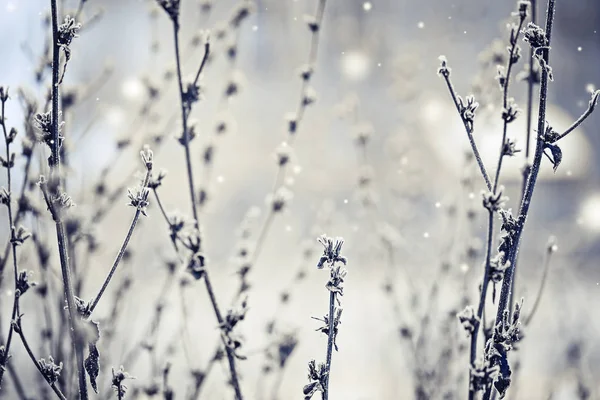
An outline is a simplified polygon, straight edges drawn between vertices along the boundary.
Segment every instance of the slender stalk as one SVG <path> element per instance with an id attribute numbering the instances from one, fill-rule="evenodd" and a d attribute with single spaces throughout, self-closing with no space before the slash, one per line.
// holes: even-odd
<path id="1" fill-rule="evenodd" d="M 494 232 L 494 210 L 488 209 L 488 228 L 486 250 L 486 257 L 484 274 L 477 312 L 476 322 L 473 333 L 471 334 L 470 349 L 469 389 L 468 396 L 469 400 L 474 400 L 476 393 L 475 389 L 472 384 L 472 376 L 477 355 L 477 341 L 480 327 L 485 331 L 485 323 L 482 323 L 490 277 L 491 260 Z M 506 74 L 503 85 L 503 110 L 507 111 L 508 107 L 509 91 L 512 68 L 515 63 L 514 58 L 519 36 L 525 19 L 525 14 L 520 14 L 519 23 L 516 31 L 511 31 L 511 44 L 507 63 Z M 505 147 L 507 139 L 507 131 L 509 122 L 508 115 L 504 115 L 503 120 L 503 130 L 497 167 L 493 185 L 493 195 L 497 194 L 498 187 L 502 164 L 505 155 Z"/>
<path id="2" fill-rule="evenodd" d="M 485 308 L 486 297 L 490 279 L 490 268 L 491 254 L 493 245 L 494 227 L 494 213 L 489 210 L 488 217 L 488 226 L 486 250 L 486 259 L 484 273 L 479 302 L 477 310 L 477 322 L 470 339 L 470 356 L 469 383 L 468 400 L 474 400 L 476 393 L 475 388 L 471 385 L 473 369 L 474 368 L 477 354 L 477 341 L 480 328 L 484 331 L 485 327 L 483 316 Z"/>
<path id="3" fill-rule="evenodd" d="M 521 220 L 515 232 L 514 245 L 511 249 L 508 260 L 511 264 L 505 273 L 502 285 L 496 319 L 496 324 L 501 322 L 503 314 L 506 308 L 515 266 L 514 262 L 517 256 L 523 231 L 529 211 L 541 163 L 544 146 L 544 138 L 540 135 L 537 139 L 536 148 L 532 170 L 527 183 L 525 195 L 521 204 L 519 212 L 519 219 Z M 548 85 L 548 72 L 542 68 L 538 121 L 538 132 L 544 132 L 545 128 Z M 548 7 L 546 25 L 546 36 L 549 44 L 550 43 L 555 9 L 555 0 L 548 0 Z M 549 57 L 549 48 L 542 49 L 544 62 L 548 63 Z"/>
<path id="4" fill-rule="evenodd" d="M 511 74 L 513 65 L 514 65 L 513 59 L 517 47 L 517 43 L 523 24 L 525 20 L 525 16 L 520 17 L 518 27 L 515 34 L 514 40 L 511 44 L 507 64 L 506 75 L 503 86 L 503 109 L 506 110 L 508 106 L 508 97 Z M 505 117 L 503 123 L 503 131 L 502 140 L 500 148 L 500 154 L 496 171 L 493 188 L 493 193 L 495 194 L 497 190 L 502 163 L 505 155 L 504 149 L 506 142 L 508 125 L 509 121 L 507 117 Z"/>
<path id="5" fill-rule="evenodd" d="M 199 227 L 195 185 L 194 182 L 189 142 L 190 138 L 187 123 L 188 115 L 187 115 L 185 95 L 183 85 L 180 56 L 179 43 L 179 25 L 176 19 L 172 18 L 177 75 L 180 97 L 182 119 L 183 139 L 183 144 L 185 152 L 187 176 L 190 193 L 190 197 L 195 227 Z M 243 400 L 243 398 L 239 383 L 239 379 L 236 371 L 235 360 L 232 349 L 225 345 L 231 377 L 231 382 L 236 396 L 236 400 Z M 213 290 L 208 271 L 204 273 L 204 282 L 219 325 L 223 324 L 223 319 Z M 199 77 L 206 60 L 207 55 L 205 55 L 196 76 Z M 206 47 L 207 51 L 210 48 Z"/>
<path id="6" fill-rule="evenodd" d="M 94 298 L 90 306 L 87 318 L 91 316 L 102 296 L 109 284 L 119 264 L 123 257 L 141 214 L 142 214 L 143 209 L 138 206 L 127 233 L 111 269 L 98 293 Z M 152 170 L 151 165 L 147 170 L 142 186 L 143 189 L 147 188 L 148 183 Z"/>
<path id="7" fill-rule="evenodd" d="M 555 141 L 558 141 L 566 136 L 578 127 L 591 115 L 594 110 L 598 100 L 600 96 L 600 90 L 596 90 L 592 95 L 592 98 L 589 103 L 588 107 L 580 117 L 568 128 L 561 134 L 557 138 Z"/>
<path id="8" fill-rule="evenodd" d="M 538 125 L 538 131 L 541 134 L 537 136 L 536 147 L 531 173 L 528 178 L 525 193 L 520 207 L 518 221 L 521 221 L 517 225 L 513 240 L 514 243 L 509 252 L 507 262 L 511 262 L 504 274 L 495 322 L 495 326 L 501 324 L 504 313 L 507 308 L 512 286 L 512 278 L 514 274 L 515 262 L 521 241 L 522 234 L 527 218 L 541 163 L 544 146 L 544 139 L 541 133 L 545 131 L 548 84 L 548 71 L 544 68 L 541 69 L 541 84 L 539 102 Z M 543 52 L 543 59 L 547 66 L 549 59 L 549 47 L 551 42 L 551 38 L 555 8 L 555 0 L 548 0 L 548 4 L 546 24 L 546 36 L 548 43 L 548 47 L 540 50 Z M 492 390 L 491 388 L 484 393 L 484 400 L 489 400 Z"/>
<path id="9" fill-rule="evenodd" d="M 317 58 L 320 37 L 319 33 L 322 29 L 322 25 L 326 4 L 326 0 L 319 0 L 315 16 L 315 21 L 319 28 L 313 33 L 309 50 L 308 61 L 308 67 L 313 69 Z M 303 118 L 306 107 L 304 100 L 304 96 L 309 86 L 313 73 L 311 72 L 307 79 L 302 79 L 299 102 L 297 106 L 296 119 L 296 127 L 294 132 L 290 132 L 289 142 L 291 146 L 295 140 L 299 125 Z"/>
<path id="10" fill-rule="evenodd" d="M 33 156 L 28 156 L 26 162 L 24 169 L 24 174 L 22 182 L 20 194 L 17 203 L 17 209 L 14 217 L 14 221 L 10 225 L 18 225 L 25 211 L 21 206 L 21 202 L 24 198 L 28 180 Z M 11 247 L 11 243 L 9 240 L 6 244 L 3 255 L 0 259 L 0 286 L 2 283 L 2 278 L 4 269 L 7 262 L 9 258 L 8 255 Z"/>
<path id="11" fill-rule="evenodd" d="M 525 160 L 527 167 L 530 153 L 531 130 L 533 111 L 533 98 L 535 81 L 534 76 L 535 61 L 534 57 L 535 53 L 533 48 L 530 48 L 529 57 L 529 75 L 527 78 L 528 83 L 527 96 L 526 130 L 526 139 Z M 530 0 L 531 23 L 536 24 L 537 22 L 537 0 Z M 528 174 L 524 174 L 524 180 L 526 180 Z M 528 171 L 528 167 L 524 169 Z"/>
<path id="12" fill-rule="evenodd" d="M 59 399 L 66 400 L 66 398 L 57 386 L 55 382 L 51 382 L 46 376 L 43 371 L 37 359 L 33 353 L 24 334 L 22 326 L 21 317 L 20 317 L 14 322 L 17 326 L 16 331 L 19 335 L 26 351 L 34 364 L 40 373 L 44 378 L 48 384 L 52 389 Z"/>
<path id="13" fill-rule="evenodd" d="M 488 174 L 484 165 L 475 141 L 473 135 L 473 129 L 468 123 L 461 115 L 461 109 L 460 104 L 458 100 L 456 92 L 448 74 L 444 74 L 443 76 L 448 88 L 450 94 L 461 119 L 462 120 L 470 143 L 473 153 L 478 165 L 483 178 L 489 191 L 492 191 L 492 185 Z"/>
<path id="14" fill-rule="evenodd" d="M 0 386 L 1 388 L 4 373 L 10 354 L 10 348 L 12 340 L 13 328 L 12 322 L 15 320 L 17 314 L 19 298 L 18 285 L 18 268 L 16 252 L 17 247 L 17 243 L 15 235 L 15 228 L 13 224 L 12 205 L 12 189 L 11 158 L 10 149 L 11 139 L 9 139 L 9 134 L 6 127 L 5 108 L 5 100 L 2 98 L 0 121 L 5 139 L 6 161 L 10 165 L 7 165 L 7 186 L 8 200 L 6 205 L 8 214 L 8 228 L 11 232 L 10 239 L 10 243 L 12 247 L 12 252 L 13 270 L 14 282 L 13 307 L 7 341 L 4 350 L 4 356 L 0 361 Z"/>
<path id="15" fill-rule="evenodd" d="M 195 227 L 198 228 L 199 224 L 196 201 L 196 194 L 190 150 L 189 142 L 190 140 L 188 126 L 187 127 L 188 117 L 186 109 L 186 103 L 184 98 L 185 94 L 183 86 L 179 45 L 179 24 L 173 20 L 174 40 L 177 75 L 180 97 L 183 135 L 186 166 L 188 181 L 188 185 L 190 192 L 190 197 Z"/>
<path id="16" fill-rule="evenodd" d="M 334 332 L 335 308 L 335 301 L 336 293 L 330 290 L 329 305 L 329 313 L 328 320 L 329 324 L 328 329 L 328 340 L 327 344 L 326 365 L 327 376 L 325 379 L 325 384 L 323 394 L 323 400 L 329 400 L 329 384 L 331 368 L 332 355 L 334 344 L 335 336 Z"/>
<path id="17" fill-rule="evenodd" d="M 61 268 L 64 290 L 70 321 L 70 333 L 76 356 L 76 366 L 78 378 L 80 400 L 88 400 L 86 377 L 83 362 L 83 342 L 79 331 L 78 322 L 79 315 L 76 307 L 66 241 L 66 234 L 60 213 L 51 208 L 56 227 Z M 52 62 L 52 142 L 50 162 L 50 178 L 54 192 L 60 185 L 60 158 L 59 111 L 59 64 L 60 50 L 58 42 L 58 14 L 56 0 L 51 0 L 52 38 L 53 55 Z"/>
<path id="18" fill-rule="evenodd" d="M 535 53 L 534 49 L 530 47 L 529 58 L 529 74 L 527 78 L 527 100 L 526 123 L 526 149 L 524 154 L 525 160 L 522 172 L 522 183 L 520 201 L 522 202 L 525 192 L 528 177 L 531 171 L 531 165 L 529 162 L 533 112 L 533 100 L 535 81 L 534 75 L 535 61 L 534 57 Z M 531 23 L 536 24 L 537 22 L 537 0 L 530 0 Z M 516 283 L 516 274 L 513 278 L 511 289 L 511 297 L 509 303 L 509 309 L 513 309 L 513 302 Z"/>
<path id="19" fill-rule="evenodd" d="M 542 297 L 547 280 L 548 273 L 551 260 L 554 251 L 553 245 L 549 245 L 545 253 L 543 267 L 543 273 L 541 281 L 531 310 L 529 314 L 524 320 L 523 325 L 528 326 L 536 313 Z"/>
<path id="20" fill-rule="evenodd" d="M 5 351 L 3 360 L 1 360 L 0 371 L 0 384 L 1 384 L 5 369 L 6 364 L 7 365 L 9 357 L 9 352 L 11 345 L 14 328 L 12 323 L 15 319 L 17 314 L 18 302 L 18 297 L 15 292 L 13 303 L 13 309 L 12 311 L 9 331 L 4 351 Z"/>

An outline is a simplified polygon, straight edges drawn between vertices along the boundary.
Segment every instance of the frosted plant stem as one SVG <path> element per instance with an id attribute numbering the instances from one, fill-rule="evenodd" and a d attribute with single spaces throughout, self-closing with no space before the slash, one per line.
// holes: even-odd
<path id="1" fill-rule="evenodd" d="M 494 327 L 502 324 L 503 315 L 508 305 L 512 284 L 512 278 L 514 274 L 515 262 L 518 252 L 524 227 L 527 219 L 541 163 L 544 146 L 544 139 L 541 133 L 545 132 L 548 83 L 548 70 L 542 67 L 541 76 L 541 84 L 539 102 L 538 127 L 538 135 L 536 141 L 536 148 L 531 173 L 528 178 L 525 193 L 520 207 L 517 227 L 514 236 L 514 243 L 509 252 L 507 260 L 510 264 L 504 274 Z M 549 57 L 549 53 L 555 8 L 555 0 L 548 0 L 547 16 L 546 23 L 546 38 L 548 43 L 548 47 L 543 49 L 543 59 L 546 65 L 548 65 Z M 489 400 L 492 390 L 491 386 L 484 394 L 483 400 Z"/>
<path id="2" fill-rule="evenodd" d="M 173 31 L 177 74 L 182 116 L 183 142 L 185 152 L 186 166 L 191 203 L 195 228 L 199 227 L 195 185 L 194 182 L 189 142 L 189 134 L 187 122 L 187 115 L 182 76 L 179 45 L 179 23 L 173 18 Z M 229 365 L 232 386 L 235 392 L 236 400 L 243 400 L 243 398 L 239 383 L 239 379 L 236 370 L 234 354 L 232 349 L 225 345 L 225 349 Z M 208 271 L 205 271 L 203 279 L 218 323 L 222 326 L 223 320 L 210 279 Z M 196 75 L 197 81 L 206 62 L 207 52 Z"/>
<path id="3" fill-rule="evenodd" d="M 118 266 L 124 255 L 130 240 L 136 227 L 138 221 L 142 212 L 142 208 L 138 207 L 135 213 L 127 233 L 111 269 L 98 293 L 94 298 L 90 306 L 87 317 L 89 318 L 95 309 L 109 284 Z M 150 166 L 147 170 L 144 180 L 141 187 L 146 189 L 153 169 Z"/>
<path id="4" fill-rule="evenodd" d="M 486 257 L 484 273 L 477 313 L 477 321 L 470 339 L 470 345 L 469 384 L 468 400 L 474 400 L 476 393 L 475 388 L 471 386 L 471 380 L 477 354 L 477 344 L 479 329 L 485 329 L 485 323 L 482 323 L 485 306 L 486 297 L 490 279 L 490 269 L 491 253 L 493 244 L 494 228 L 494 213 L 489 210 L 488 219 L 488 228 L 486 250 Z"/>
<path id="5" fill-rule="evenodd" d="M 488 174 L 486 169 L 484 165 L 475 141 L 473 135 L 473 129 L 469 125 L 465 119 L 461 116 L 472 150 L 487 188 L 490 191 L 492 191 L 492 185 Z M 444 79 L 446 83 L 450 94 L 460 117 L 461 112 L 460 105 L 457 96 L 456 92 L 452 83 L 449 76 L 443 75 Z"/>
<path id="6" fill-rule="evenodd" d="M 327 376 L 325 380 L 325 385 L 323 393 L 323 400 L 329 400 L 329 385 L 331 368 L 332 354 L 334 345 L 335 335 L 334 331 L 335 313 L 335 299 L 336 293 L 331 290 L 329 301 L 329 313 L 328 320 L 329 324 L 328 329 L 327 356 L 326 354 L 326 366 Z"/>

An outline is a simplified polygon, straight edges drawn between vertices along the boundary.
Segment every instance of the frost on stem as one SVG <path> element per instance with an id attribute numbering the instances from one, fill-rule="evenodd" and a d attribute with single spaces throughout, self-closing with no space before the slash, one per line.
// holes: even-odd
<path id="1" fill-rule="evenodd" d="M 509 198 L 503 195 L 504 186 L 503 188 L 502 186 L 496 190 L 496 194 L 490 191 L 486 192 L 482 192 L 483 201 L 482 202 L 484 208 L 491 212 L 498 212 L 509 199 Z"/>
<path id="2" fill-rule="evenodd" d="M 315 393 L 319 392 L 324 393 L 327 381 L 328 373 L 326 365 L 323 363 L 316 363 L 314 359 L 308 362 L 308 375 L 309 383 L 303 387 L 303 393 L 305 396 L 304 400 L 310 400 Z"/>
<path id="3" fill-rule="evenodd" d="M 539 136 L 539 138 L 543 143 L 544 155 L 551 161 L 555 173 L 560 164 L 562 160 L 562 150 L 555 142 L 559 139 L 560 135 L 550 126 L 547 122 L 544 134 Z M 547 154 L 546 150 L 551 151 Z"/>
<path id="4" fill-rule="evenodd" d="M 488 360 L 485 359 L 483 360 L 476 361 L 474 365 L 470 367 L 470 390 L 474 392 L 483 391 L 487 391 L 491 386 L 493 382 L 493 377 L 496 372 L 496 367 L 492 366 Z"/>
<path id="5" fill-rule="evenodd" d="M 239 307 L 235 309 L 230 309 L 219 326 L 224 343 L 232 352 L 235 357 L 242 360 L 246 358 L 238 353 L 237 352 L 242 346 L 241 336 L 233 334 L 233 330 L 240 321 L 244 320 L 248 310 L 246 297 L 241 303 Z"/>
<path id="6" fill-rule="evenodd" d="M 524 41 L 530 44 L 534 52 L 534 56 L 538 62 L 541 69 L 547 72 L 549 81 L 553 81 L 552 69 L 546 62 L 543 57 L 543 50 L 549 50 L 549 42 L 545 30 L 531 22 L 522 31 Z"/>
<path id="7" fill-rule="evenodd" d="M 34 115 L 33 125 L 36 129 L 36 141 L 46 144 L 51 151 L 54 144 L 54 137 L 52 131 L 52 119 L 51 112 L 46 112 L 44 113 L 38 113 Z M 58 129 L 59 150 L 62 147 L 64 139 L 62 133 L 64 125 L 64 121 L 61 121 L 63 112 L 59 111 L 58 115 L 59 120 Z M 51 155 L 48 160 L 50 166 L 56 164 Z"/>
<path id="8" fill-rule="evenodd" d="M 147 207 L 149 204 L 148 198 L 150 193 L 148 188 L 144 187 L 139 187 L 133 188 L 128 189 L 128 196 L 129 200 L 128 206 L 132 206 L 141 212 L 145 216 L 147 216 Z"/>
<path id="9" fill-rule="evenodd" d="M 61 362 L 57 365 L 54 361 L 53 357 L 49 356 L 47 361 L 43 358 L 38 361 L 39 366 L 42 374 L 47 381 L 51 385 L 55 383 L 59 378 L 63 368 L 63 363 Z"/>
<path id="10" fill-rule="evenodd" d="M 322 254 L 317 265 L 317 269 L 322 269 L 326 264 L 331 267 L 337 262 L 340 262 L 345 265 L 347 263 L 347 259 L 340 254 L 345 239 L 339 237 L 334 239 L 323 235 L 316 240 L 324 246 L 323 256 Z"/>
<path id="11" fill-rule="evenodd" d="M 29 280 L 33 276 L 33 272 L 24 270 L 19 272 L 16 283 L 16 289 L 19 293 L 20 297 L 32 287 L 38 284 Z"/>
<path id="12" fill-rule="evenodd" d="M 486 345 L 486 358 L 492 366 L 497 368 L 494 384 L 500 395 L 500 399 L 504 398 L 511 382 L 511 376 L 512 372 L 508 360 L 508 353 L 520 339 L 520 315 L 523 303 L 523 298 L 516 306 L 511 318 L 509 310 L 504 310 L 502 321 L 495 326 L 493 336 Z"/>
<path id="13" fill-rule="evenodd" d="M 478 327 L 480 322 L 474 310 L 473 306 L 467 305 L 465 309 L 457 314 L 457 318 L 462 326 L 468 334 L 469 336 L 473 334 Z"/>
<path id="14" fill-rule="evenodd" d="M 67 15 L 64 21 L 58 28 L 57 42 L 56 45 L 60 47 L 63 51 L 65 55 L 65 61 L 62 73 L 58 83 L 61 84 L 64 77 L 66 71 L 67 65 L 71 57 L 70 45 L 73 39 L 78 36 L 77 34 L 81 27 L 81 23 L 76 23 L 75 19 Z"/>
<path id="15" fill-rule="evenodd" d="M 502 111 L 502 118 L 506 123 L 510 123 L 515 121 L 518 115 L 521 111 L 517 106 L 514 100 L 514 98 L 509 98 L 507 101 L 507 106 Z"/>
<path id="16" fill-rule="evenodd" d="M 496 294 L 496 284 L 503 281 L 506 270 L 510 268 L 511 262 L 505 258 L 505 254 L 501 251 L 498 255 L 490 260 L 490 271 L 489 279 L 493 284 L 492 301 L 495 302 Z"/>
<path id="17" fill-rule="evenodd" d="M 134 377 L 130 376 L 130 374 L 125 371 L 123 366 L 119 366 L 121 367 L 116 371 L 112 368 L 112 387 L 117 394 L 119 399 L 123 398 L 126 394 L 127 386 L 122 383 L 128 379 L 135 379 Z"/>
<path id="18" fill-rule="evenodd" d="M 333 342 L 335 350 L 338 351 L 338 347 L 336 342 L 338 331 L 338 325 L 341 324 L 341 315 L 343 310 L 340 308 L 336 308 L 335 316 L 333 320 L 333 333 L 332 331 L 333 338 Z M 322 318 L 312 317 L 314 319 L 322 322 L 324 324 L 321 326 L 315 330 L 321 332 L 327 336 L 329 336 L 330 332 L 330 319 L 328 315 L 326 315 Z"/>
<path id="19" fill-rule="evenodd" d="M 471 133 L 473 130 L 475 113 L 478 107 L 479 107 L 479 103 L 475 101 L 474 95 L 468 95 L 464 101 L 461 96 L 457 96 L 460 116 L 467 127 Z"/>

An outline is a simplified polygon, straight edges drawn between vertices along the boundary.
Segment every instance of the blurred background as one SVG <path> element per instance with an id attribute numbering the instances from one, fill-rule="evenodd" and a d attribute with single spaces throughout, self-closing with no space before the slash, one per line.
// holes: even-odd
<path id="1" fill-rule="evenodd" d="M 181 0 L 181 44 L 184 80 L 193 80 L 203 55 L 203 37 L 209 34 L 212 54 L 201 77 L 202 99 L 192 110 L 196 139 L 191 143 L 195 174 L 203 201 L 200 216 L 207 264 L 223 310 L 232 305 L 247 250 L 257 257 L 248 278 L 248 315 L 238 328 L 247 360 L 238 362 L 247 399 L 301 399 L 308 361 L 325 357 L 326 336 L 316 330 L 328 307 L 327 272 L 315 269 L 322 249 L 315 239 L 322 234 L 344 237 L 348 274 L 342 304 L 344 311 L 331 373 L 331 400 L 414 399 L 420 381 L 435 383 L 427 398 L 465 398 L 467 391 L 468 339 L 454 315 L 477 300 L 485 253 L 486 211 L 481 205 L 483 182 L 472 158 L 464 129 L 442 79 L 436 75 L 440 54 L 447 56 L 458 94 L 474 93 L 481 104 L 475 124 L 475 136 L 489 171 L 494 171 L 502 134 L 501 101 L 493 58 L 508 45 L 507 24 L 515 21 L 516 2 L 370 0 L 327 0 L 310 91 L 304 93 L 299 69 L 308 62 L 312 36 L 304 16 L 316 14 L 317 0 L 257 0 L 239 27 L 230 23 L 241 3 L 231 0 Z M 68 157 L 68 191 L 77 205 L 72 216 L 97 246 L 89 252 L 89 243 L 75 250 L 85 271 L 79 297 L 90 299 L 105 276 L 127 230 L 132 212 L 127 206 L 126 188 L 136 185 L 142 169 L 137 152 L 146 143 L 155 151 L 155 166 L 169 171 L 159 192 L 166 211 L 191 216 L 183 150 L 175 138 L 182 135 L 171 23 L 164 11 L 151 0 L 87 0 L 79 16 L 83 26 L 74 42 L 62 90 Z M 551 255 L 548 278 L 536 317 L 523 329 L 524 339 L 510 359 L 520 365 L 508 396 L 513 399 L 580 399 L 600 397 L 600 324 L 594 314 L 600 306 L 600 162 L 600 116 L 596 113 L 561 143 L 564 159 L 556 173 L 545 158 L 520 253 L 515 291 L 530 311 L 541 283 L 549 237 L 554 236 L 559 249 Z M 191 370 L 206 371 L 220 334 L 204 286 L 179 269 L 171 275 L 167 265 L 178 262 L 164 222 L 152 196 L 148 213 L 134 234 L 127 258 L 95 315 L 100 321 L 113 315 L 112 304 L 119 309 L 119 322 L 109 321 L 111 345 L 98 344 L 107 370 L 100 377 L 100 398 L 110 397 L 110 367 L 123 367 L 136 378 L 127 384 L 136 398 L 151 398 L 150 385 L 161 380 L 161 367 L 171 362 L 170 382 L 183 399 L 192 381 Z M 550 62 L 555 76 L 549 90 L 549 121 L 558 131 L 566 128 L 586 110 L 591 92 L 600 86 L 600 3 L 595 0 L 558 1 Z M 43 109 L 50 83 L 47 57 L 49 0 L 0 0 L 0 84 L 12 88 L 5 112 L 9 123 L 24 131 L 24 113 L 17 91 L 19 87 Z M 22 265 L 60 294 L 60 272 L 49 214 L 22 222 L 53 250 L 48 275 L 41 272 L 31 242 L 22 247 Z M 517 209 L 525 157 L 522 151 L 504 164 L 501 179 L 510 208 Z M 33 342 L 47 356 L 44 339 L 32 332 L 42 331 L 44 298 L 31 295 L 21 302 Z M 226 364 L 218 361 L 204 383 L 200 398 L 229 399 Z M 291 144 L 286 119 L 314 88 L 315 103 L 308 105 Z M 13 359 L 26 382 L 40 379 L 19 343 L 13 347 Z M 8 327 L 13 288 L 7 267 L 0 297 L 2 328 Z M 143 339 L 157 314 L 162 319 L 151 341 L 129 365 L 127 355 Z M 526 146 L 524 112 L 508 130 L 520 150 Z M 289 189 L 282 212 L 272 212 L 273 184 Z M 514 78 L 510 93 L 524 109 L 527 84 Z M 283 366 L 277 363 L 283 340 L 298 340 Z M 36 150 L 32 182 L 43 172 L 47 154 Z M 62 0 L 61 14 L 75 15 L 80 1 Z M 514 75 L 522 71 L 530 49 L 520 39 L 523 55 Z M 30 195 L 43 211 L 41 195 L 34 186 Z M 17 398 L 9 382 L 0 397 Z M 98 210 L 107 210 L 100 224 L 90 221 Z M 286 169 L 277 165 L 282 153 L 291 157 Z M 22 180 L 23 163 L 17 160 L 16 183 Z M 100 186 L 117 196 L 113 206 Z M 8 223 L 1 223 L 1 238 L 8 238 Z M 543 20 L 545 3 L 538 5 L 538 20 Z"/>

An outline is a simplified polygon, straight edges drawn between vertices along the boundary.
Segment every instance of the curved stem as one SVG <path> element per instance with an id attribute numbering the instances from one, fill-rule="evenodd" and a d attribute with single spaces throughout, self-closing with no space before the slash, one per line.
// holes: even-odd
<path id="1" fill-rule="evenodd" d="M 600 97 L 600 90 L 596 90 L 592 95 L 592 98 L 589 103 L 588 107 L 580 117 L 568 128 L 561 134 L 557 138 L 554 142 L 558 141 L 566 136 L 578 127 L 591 115 L 594 110 L 599 97 Z"/>
<path id="2" fill-rule="evenodd" d="M 524 320 L 524 325 L 528 327 L 532 319 L 535 315 L 541 300 L 547 280 L 551 258 L 552 258 L 553 250 L 550 248 L 547 249 L 544 259 L 543 273 L 539 288 L 535 298 L 535 300 L 531 310 L 528 316 Z"/>
<path id="3" fill-rule="evenodd" d="M 24 334 L 21 321 L 19 316 L 16 322 L 18 329 L 16 330 L 20 337 L 25 349 L 29 356 L 32 361 L 40 373 L 57 396 L 60 400 L 66 400 L 66 398 L 60 390 L 56 385 L 55 382 L 50 382 L 44 373 L 37 359 L 33 353 Z"/>

